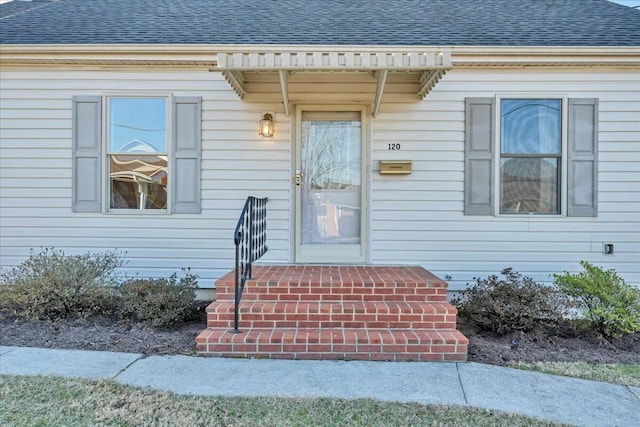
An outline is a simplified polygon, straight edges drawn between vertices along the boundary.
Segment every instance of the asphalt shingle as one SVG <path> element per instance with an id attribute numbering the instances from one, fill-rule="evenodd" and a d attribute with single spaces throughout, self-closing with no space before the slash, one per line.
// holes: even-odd
<path id="1" fill-rule="evenodd" d="M 0 5 L 0 41 L 5 44 L 272 44 L 317 45 L 421 45 L 566 46 L 640 46 L 640 11 L 603 0 L 391 0 L 387 1 L 357 0 L 236 0 L 173 0 L 169 2 L 158 2 L 154 0 L 59 0 L 52 2 L 37 2 L 43 6 L 5 13 L 6 8 L 16 8 L 13 2 Z"/>
<path id="2" fill-rule="evenodd" d="M 6 3 L 0 4 L 0 19 L 1 19 L 32 9 L 44 6 L 48 2 L 42 1 L 14 1 L 16 0 Z"/>

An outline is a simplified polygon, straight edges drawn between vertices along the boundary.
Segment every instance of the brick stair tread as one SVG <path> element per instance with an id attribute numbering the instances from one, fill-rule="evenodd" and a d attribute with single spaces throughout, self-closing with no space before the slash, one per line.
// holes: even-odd
<path id="1" fill-rule="evenodd" d="M 403 360 L 422 361 L 466 361 L 468 339 L 455 329 L 427 330 L 348 329 L 339 328 L 325 329 L 299 329 L 295 328 L 273 329 L 249 329 L 235 335 L 231 329 L 223 328 L 207 328 L 196 339 L 199 354 L 227 357 L 258 357 L 300 359 L 384 360 L 397 361 Z"/>
<path id="2" fill-rule="evenodd" d="M 240 307 L 240 325 L 249 328 L 278 328 L 287 327 L 310 328 L 394 328 L 433 329 L 440 328 L 455 328 L 457 309 L 449 303 L 410 303 L 350 302 L 313 302 L 241 302 Z M 232 327 L 234 317 L 234 302 L 213 302 L 207 309 L 209 327 Z"/>
<path id="3" fill-rule="evenodd" d="M 317 329 L 295 328 L 256 328 L 243 330 L 239 333 L 233 333 L 233 329 L 225 328 L 206 328 L 196 339 L 196 343 L 230 343 L 241 344 L 274 343 L 292 344 L 296 343 L 317 344 L 334 344 L 341 343 L 372 344 L 386 345 L 427 343 L 435 345 L 468 345 L 468 339 L 455 329 L 440 329 L 436 330 L 424 329 L 361 329 L 335 328 Z"/>
<path id="4" fill-rule="evenodd" d="M 273 301 L 277 300 L 284 301 L 382 301 L 445 302 L 447 297 L 446 288 L 406 287 L 397 288 L 391 287 L 360 287 L 356 286 L 342 287 L 329 287 L 313 286 L 300 287 L 293 286 L 287 287 L 278 285 L 257 287 L 249 281 L 243 291 L 242 301 Z M 226 289 L 218 285 L 216 292 L 219 300 L 234 300 L 234 292 L 231 288 Z"/>
<path id="5" fill-rule="evenodd" d="M 254 266 L 250 283 L 267 286 L 290 287 L 294 286 L 347 287 L 393 287 L 397 288 L 406 287 L 418 287 L 447 288 L 447 282 L 439 278 L 421 267 L 399 267 L 361 266 L 357 267 L 333 266 Z M 234 287 L 235 273 L 232 271 L 216 281 L 216 287 Z"/>
<path id="6" fill-rule="evenodd" d="M 285 280 L 281 281 L 274 281 L 255 277 L 246 281 L 255 287 L 267 287 L 300 288 L 317 287 L 326 288 L 350 288 L 354 287 L 375 288 L 446 288 L 446 282 L 417 280 L 415 281 L 381 281 L 350 279 L 346 281 L 336 281 L 329 279 L 324 280 L 318 279 L 311 279 L 304 281 L 293 279 L 290 281 Z M 216 287 L 228 288 L 230 289 L 235 286 L 235 281 L 223 278 L 216 280 Z"/>
<path id="7" fill-rule="evenodd" d="M 242 300 L 239 305 L 240 313 L 298 313 L 302 314 L 345 313 L 363 314 L 367 313 L 382 314 L 419 314 L 452 315 L 457 314 L 457 309 L 451 304 L 447 302 L 414 302 L 392 301 L 388 302 L 372 301 L 248 301 Z M 234 313 L 234 301 L 217 301 L 210 304 L 206 309 L 207 313 Z"/>
<path id="8" fill-rule="evenodd" d="M 310 300 L 333 301 L 405 301 L 428 302 L 446 302 L 447 283 L 422 268 L 416 267 L 373 267 L 281 266 L 271 266 L 269 267 L 254 267 L 253 278 L 246 283 L 243 293 L 243 301 L 301 301 Z M 216 281 L 216 291 L 219 300 L 233 300 L 236 275 L 232 272 Z"/>
<path id="9" fill-rule="evenodd" d="M 362 301 L 385 302 L 447 302 L 446 294 L 409 294 L 395 293 L 381 294 L 334 293 L 319 295 L 293 294 L 270 294 L 245 292 L 241 301 L 263 302 L 274 301 L 283 301 L 288 302 L 316 300 L 329 302 L 334 301 L 338 302 L 345 301 Z M 218 291 L 217 295 L 220 300 L 233 300 L 233 293 L 222 293 Z"/>

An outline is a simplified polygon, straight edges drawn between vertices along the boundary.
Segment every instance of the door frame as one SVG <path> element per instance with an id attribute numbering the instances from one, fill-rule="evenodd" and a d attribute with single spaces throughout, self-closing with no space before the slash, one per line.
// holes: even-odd
<path id="1" fill-rule="evenodd" d="M 292 125 L 291 176 L 291 187 L 292 191 L 290 216 L 291 220 L 291 262 L 302 264 L 365 264 L 369 262 L 370 212 L 369 202 L 370 198 L 370 160 L 371 140 L 369 116 L 369 106 L 361 104 L 305 104 L 296 104 L 293 109 Z M 301 223 L 300 200 L 301 192 L 295 181 L 296 170 L 299 166 L 301 161 L 301 120 L 303 111 L 325 111 L 329 112 L 352 111 L 360 112 L 361 128 L 361 187 L 360 250 L 350 258 L 345 258 L 345 255 L 335 251 L 341 245 L 324 245 L 328 256 L 315 256 L 311 259 L 306 259 L 301 252 Z"/>

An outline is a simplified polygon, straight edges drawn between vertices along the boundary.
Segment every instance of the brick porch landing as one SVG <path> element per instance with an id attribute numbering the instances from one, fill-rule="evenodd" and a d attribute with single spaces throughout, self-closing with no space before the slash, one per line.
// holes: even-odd
<path id="1" fill-rule="evenodd" d="M 447 283 L 421 267 L 329 266 L 283 266 L 254 266 L 253 279 L 247 282 L 240 306 L 240 334 L 233 334 L 233 314 L 234 272 L 229 273 L 216 282 L 218 300 L 207 308 L 208 326 L 196 339 L 198 353 L 209 356 L 309 359 L 448 361 L 466 360 L 468 339 L 455 329 L 457 310 L 446 301 Z"/>

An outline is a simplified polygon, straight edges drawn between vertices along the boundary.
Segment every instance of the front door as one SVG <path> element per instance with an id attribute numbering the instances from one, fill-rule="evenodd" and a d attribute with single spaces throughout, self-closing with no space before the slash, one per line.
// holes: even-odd
<path id="1" fill-rule="evenodd" d="M 366 223 L 366 212 L 365 197 L 366 193 L 365 164 L 365 133 L 363 129 L 364 108 L 360 107 L 309 107 L 299 106 L 296 117 L 297 131 L 295 183 L 296 193 L 296 263 L 361 263 L 365 261 Z"/>

